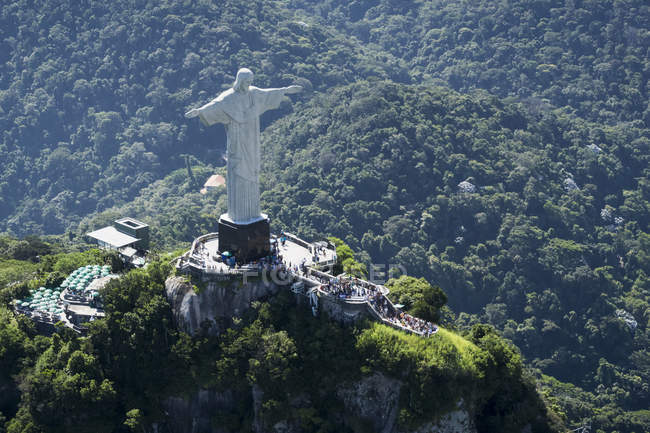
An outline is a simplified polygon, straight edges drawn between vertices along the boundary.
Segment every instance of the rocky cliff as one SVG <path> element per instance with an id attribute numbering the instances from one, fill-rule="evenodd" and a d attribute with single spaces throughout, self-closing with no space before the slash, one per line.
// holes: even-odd
<path id="1" fill-rule="evenodd" d="M 356 431 L 360 428 L 379 433 L 475 433 L 476 429 L 469 414 L 462 401 L 458 402 L 456 410 L 442 416 L 437 420 L 427 423 L 412 431 L 398 429 L 397 422 L 400 390 L 403 384 L 380 373 L 376 373 L 363 379 L 342 387 L 336 395 L 342 401 L 345 412 L 340 414 L 343 421 L 351 430 Z M 188 397 L 170 397 L 163 403 L 167 414 L 167 420 L 159 430 L 175 433 L 238 433 L 221 424 L 214 422 L 214 414 L 232 409 L 238 400 L 229 392 L 222 393 L 203 389 Z M 262 397 L 262 391 L 254 385 L 251 389 L 251 398 L 253 418 L 250 423 L 255 433 L 307 433 L 293 420 L 282 420 L 274 422 L 272 426 L 265 428 L 265 422 L 259 416 Z M 308 401 L 310 396 L 304 395 L 299 398 Z M 295 405 L 301 404 L 296 400 Z"/>
<path id="2" fill-rule="evenodd" d="M 164 426 L 159 426 L 158 431 L 164 431 L 182 433 L 200 433 L 204 432 L 217 433 L 230 433 L 227 429 L 213 424 L 213 417 L 215 412 L 231 410 L 235 403 L 235 400 L 230 392 L 226 392 L 222 393 L 211 390 L 201 389 L 189 397 L 171 397 L 166 399 L 163 404 L 166 414 Z"/>
<path id="3" fill-rule="evenodd" d="M 199 290 L 185 277 L 173 276 L 166 279 L 166 295 L 172 307 L 172 311 L 178 328 L 193 336 L 199 329 L 204 328 L 209 332 L 215 334 L 219 332 L 230 324 L 233 317 L 237 317 L 250 307 L 251 302 L 277 293 L 278 286 L 260 279 L 249 280 L 244 284 L 241 277 L 206 283 L 204 287 Z"/>
<path id="4" fill-rule="evenodd" d="M 483 407 L 476 407 L 472 389 L 455 391 L 462 381 L 478 380 L 459 365 L 451 365 L 459 378 L 442 378 L 420 396 L 410 392 L 417 383 L 408 375 L 381 366 L 398 359 L 408 368 L 423 368 L 423 375 L 436 373 L 442 366 L 422 363 L 413 353 L 400 350 L 401 345 L 411 345 L 420 357 L 454 354 L 470 364 L 476 358 L 472 355 L 486 350 L 455 334 L 443 332 L 424 346 L 398 331 L 379 326 L 363 328 L 362 335 L 353 338 L 348 324 L 364 314 L 361 308 L 349 311 L 336 302 L 321 302 L 321 313 L 327 320 L 313 318 L 306 298 L 294 298 L 289 291 L 261 280 L 250 280 L 243 284 L 240 277 L 202 283 L 197 287 L 186 277 L 173 276 L 166 279 L 166 293 L 178 328 L 191 335 L 203 330 L 216 335 L 233 324 L 233 316 L 252 320 L 246 312 L 254 301 L 271 298 L 263 316 L 242 327 L 235 326 L 247 338 L 223 341 L 222 351 L 206 368 L 218 371 L 215 363 L 225 357 L 229 360 L 217 381 L 225 392 L 197 387 L 181 396 L 168 397 L 163 404 L 167 416 L 153 430 L 160 432 L 185 433 L 234 433 L 244 431 L 260 433 L 298 433 L 313 431 L 308 426 L 336 427 L 342 431 L 389 433 L 476 433 Z M 537 404 L 535 398 L 528 395 L 512 377 L 510 387 L 526 398 L 529 406 Z M 413 399 L 426 399 L 427 415 L 413 414 L 412 408 L 425 403 Z M 293 364 L 293 359 L 301 359 L 308 368 Z M 526 418 L 517 424 L 518 430 L 531 416 L 525 412 Z M 548 432 L 552 430 L 541 428 L 533 431 Z M 532 431 L 529 425 L 521 432 Z"/>

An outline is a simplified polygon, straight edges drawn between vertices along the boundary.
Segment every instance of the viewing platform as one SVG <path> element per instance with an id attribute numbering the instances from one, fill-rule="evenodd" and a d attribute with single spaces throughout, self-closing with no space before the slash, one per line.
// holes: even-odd
<path id="1" fill-rule="evenodd" d="M 221 275 L 242 275 L 246 272 L 252 272 L 260 269 L 260 265 L 269 264 L 263 259 L 240 265 L 235 264 L 235 258 L 229 263 L 229 252 L 219 252 L 219 242 L 218 233 L 211 233 L 196 238 L 192 244 L 191 249 L 179 258 L 176 266 L 179 271 L 207 277 Z M 302 266 L 319 269 L 332 268 L 336 263 L 336 251 L 335 246 L 328 242 L 324 241 L 313 243 L 309 243 L 289 233 L 285 233 L 279 236 L 271 235 L 272 250 L 277 257 L 281 257 L 281 263 L 290 268 Z"/>
<path id="2" fill-rule="evenodd" d="M 337 259 L 335 245 L 325 241 L 309 243 L 290 233 L 283 233 L 279 236 L 271 235 L 271 257 L 239 265 L 227 252 L 219 251 L 218 233 L 210 233 L 195 239 L 190 250 L 181 256 L 177 261 L 176 267 L 179 272 L 192 275 L 209 284 L 222 280 L 259 276 L 269 271 L 275 271 L 283 274 L 282 285 L 291 285 L 293 292 L 307 296 L 315 315 L 320 306 L 340 310 L 344 316 L 354 320 L 362 316 L 369 317 L 397 329 L 423 336 L 430 336 L 439 330 L 436 325 L 409 315 L 393 304 L 387 296 L 389 291 L 385 286 L 343 274 L 336 276 L 332 272 Z"/>

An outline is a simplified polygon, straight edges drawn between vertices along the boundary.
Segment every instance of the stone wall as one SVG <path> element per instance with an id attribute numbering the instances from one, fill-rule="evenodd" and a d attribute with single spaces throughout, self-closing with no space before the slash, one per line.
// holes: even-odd
<path id="1" fill-rule="evenodd" d="M 331 318 L 342 323 L 350 323 L 365 318 L 371 318 L 366 302 L 350 303 L 331 296 L 319 296 L 319 311 L 326 313 Z"/>
<path id="2" fill-rule="evenodd" d="M 276 294 L 280 289 L 289 290 L 288 286 L 280 286 L 260 278 L 248 278 L 244 285 L 241 275 L 231 275 L 216 279 L 205 279 L 201 284 L 202 288 L 198 290 L 188 281 L 188 277 L 180 276 L 169 277 L 166 282 L 166 293 L 171 306 L 178 328 L 192 335 L 203 326 L 209 329 L 210 333 L 218 333 L 231 323 L 233 317 L 239 316 L 250 307 L 250 303 Z M 319 311 L 326 314 L 334 320 L 344 323 L 350 323 L 365 318 L 373 318 L 365 302 L 354 302 L 346 301 L 330 296 L 319 296 Z"/>

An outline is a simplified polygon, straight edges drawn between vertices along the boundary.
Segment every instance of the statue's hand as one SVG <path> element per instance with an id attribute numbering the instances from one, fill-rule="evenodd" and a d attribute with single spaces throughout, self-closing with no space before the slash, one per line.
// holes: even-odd
<path id="1" fill-rule="evenodd" d="M 291 85 L 286 88 L 286 93 L 289 94 L 293 94 L 301 92 L 303 89 L 303 87 L 299 85 Z"/>
<path id="2" fill-rule="evenodd" d="M 199 110 L 197 109 L 191 109 L 191 110 L 185 113 L 185 117 L 188 118 L 193 118 L 198 116 L 199 114 Z"/>

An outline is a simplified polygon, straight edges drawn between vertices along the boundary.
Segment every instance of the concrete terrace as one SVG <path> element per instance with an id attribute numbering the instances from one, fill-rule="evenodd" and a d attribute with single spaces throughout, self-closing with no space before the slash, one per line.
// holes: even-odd
<path id="1" fill-rule="evenodd" d="M 62 282 L 60 287 L 50 289 L 42 288 L 30 291 L 30 296 L 21 300 L 14 300 L 14 309 L 16 313 L 24 315 L 41 325 L 43 332 L 52 332 L 54 324 L 59 322 L 79 333 L 85 333 L 83 323 L 104 317 L 104 312 L 101 306 L 101 301 L 98 295 L 99 290 L 110 280 L 119 276 L 110 273 L 110 266 L 88 266 L 80 267 L 72 273 Z"/>
<path id="2" fill-rule="evenodd" d="M 259 262 L 254 262 L 239 266 L 230 266 L 223 261 L 219 252 L 219 246 L 218 233 L 211 233 L 197 238 L 193 243 L 191 249 L 179 258 L 177 268 L 196 273 L 219 274 L 240 274 L 245 271 L 259 268 Z M 271 241 L 275 246 L 277 252 L 282 258 L 282 262 L 289 267 L 299 266 L 303 265 L 320 269 L 325 267 L 332 266 L 336 263 L 336 255 L 335 248 L 325 242 L 310 244 L 291 234 L 284 233 L 285 243 L 282 242 L 282 236 L 272 236 Z"/>

